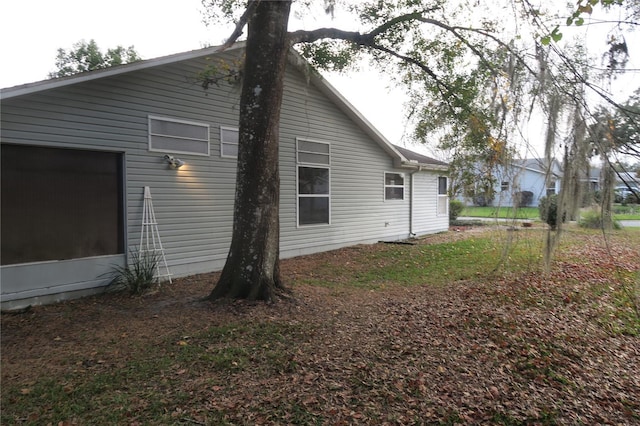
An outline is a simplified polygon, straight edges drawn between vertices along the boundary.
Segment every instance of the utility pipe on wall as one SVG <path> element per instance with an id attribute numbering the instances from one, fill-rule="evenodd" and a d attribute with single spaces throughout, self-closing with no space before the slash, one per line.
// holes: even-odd
<path id="1" fill-rule="evenodd" d="M 414 237 L 416 234 L 413 232 L 414 228 L 414 202 L 415 192 L 414 179 L 414 175 L 422 170 L 422 166 L 418 166 L 418 169 L 410 173 L 410 183 L 411 187 L 410 202 L 410 237 Z"/>

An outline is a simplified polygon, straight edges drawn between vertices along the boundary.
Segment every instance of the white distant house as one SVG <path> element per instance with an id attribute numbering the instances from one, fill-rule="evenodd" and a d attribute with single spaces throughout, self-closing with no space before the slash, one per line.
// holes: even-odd
<path id="1" fill-rule="evenodd" d="M 517 194 L 524 191 L 528 191 L 533 194 L 530 206 L 538 206 L 540 198 L 547 195 L 559 193 L 563 174 L 561 166 L 557 160 L 553 159 L 548 167 L 545 164 L 545 160 L 541 158 L 533 158 L 529 159 L 514 160 L 510 167 L 505 167 L 498 173 L 497 182 L 495 189 L 496 193 L 494 205 L 507 206 L 513 206 L 517 204 L 516 201 Z"/>
<path id="2" fill-rule="evenodd" d="M 226 82 L 205 91 L 195 77 L 214 58 L 237 60 L 243 53 L 242 43 L 221 53 L 214 47 L 1 90 L 1 227 L 0 273 L 2 308 L 17 307 L 93 293 L 106 286 L 111 266 L 125 264 L 127 251 L 141 243 L 144 187 L 150 187 L 159 231 L 170 270 L 174 277 L 219 270 L 224 264 L 230 243 L 235 189 L 239 88 Z M 280 128 L 281 213 L 281 254 L 283 258 L 324 251 L 361 243 L 400 239 L 448 230 L 447 164 L 390 144 L 358 111 L 293 52 L 287 70 Z"/>
<path id="3" fill-rule="evenodd" d="M 528 206 L 538 206 L 540 198 L 550 194 L 559 193 L 563 174 L 560 164 L 556 159 L 552 160 L 550 166 L 546 168 L 544 159 L 538 158 L 513 160 L 509 166 L 501 167 L 494 174 L 495 183 L 494 190 L 495 195 L 491 205 L 496 206 L 513 206 L 518 195 L 517 194 L 524 191 L 528 191 L 532 193 L 532 199 Z M 473 205 L 473 200 L 460 195 L 459 200 L 468 205 Z"/>

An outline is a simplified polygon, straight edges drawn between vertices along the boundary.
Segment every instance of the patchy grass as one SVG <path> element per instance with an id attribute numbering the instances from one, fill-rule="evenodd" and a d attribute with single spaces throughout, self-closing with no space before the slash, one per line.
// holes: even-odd
<path id="1" fill-rule="evenodd" d="M 301 281 L 306 284 L 333 287 L 338 286 L 371 289 L 382 289 L 388 286 L 445 285 L 455 281 L 463 281 L 478 277 L 489 277 L 506 269 L 515 272 L 541 268 L 539 252 L 541 252 L 543 239 L 541 230 L 527 231 L 521 229 L 509 232 L 499 231 L 485 233 L 480 237 L 471 237 L 460 241 L 431 244 L 422 244 L 421 240 L 413 241 L 415 245 L 389 244 L 383 249 L 374 251 L 363 248 L 355 248 L 344 266 L 348 269 L 348 273 L 343 269 L 335 269 L 335 259 L 328 259 L 322 264 L 307 278 Z"/>
<path id="2" fill-rule="evenodd" d="M 257 381 L 275 374 L 284 374 L 295 370 L 295 364 L 292 360 L 295 350 L 294 341 L 308 334 L 300 325 L 277 323 L 231 324 L 209 327 L 190 336 L 178 334 L 166 336 L 156 345 L 147 345 L 141 342 L 138 351 L 132 352 L 122 360 L 107 361 L 96 357 L 99 353 L 91 353 L 87 359 L 76 358 L 70 371 L 57 377 L 45 375 L 32 382 L 12 386 L 5 383 L 2 394 L 9 397 L 3 401 L 2 423 L 42 424 L 57 419 L 84 424 L 128 424 L 137 420 L 139 410 L 146 412 L 144 422 L 159 424 L 176 423 L 179 417 L 174 408 L 187 404 L 193 394 L 185 390 L 175 390 L 174 383 L 199 381 L 204 370 L 218 376 L 207 380 L 202 385 L 214 389 L 226 388 L 228 384 L 227 376 L 250 370 Z M 8 406 L 13 410 L 24 413 L 25 417 L 5 417 Z M 170 395 L 166 394 L 167 389 L 174 389 Z"/>
<path id="3" fill-rule="evenodd" d="M 282 262 L 283 278 L 292 285 L 295 298 L 272 305 L 227 301 L 212 303 L 198 301 L 210 289 L 218 275 L 208 274 L 181 279 L 152 295 L 132 297 L 112 294 L 32 309 L 21 315 L 2 314 L 2 424 L 51 424 L 213 424 L 218 425 L 279 424 L 631 424 L 640 422 L 638 317 L 633 300 L 640 272 L 640 233 L 616 231 L 603 238 L 602 232 L 568 228 L 550 273 L 542 272 L 540 252 L 544 232 L 540 229 L 500 230 L 486 227 L 480 232 L 450 232 L 413 241 L 413 245 L 380 244 L 354 247 Z"/>

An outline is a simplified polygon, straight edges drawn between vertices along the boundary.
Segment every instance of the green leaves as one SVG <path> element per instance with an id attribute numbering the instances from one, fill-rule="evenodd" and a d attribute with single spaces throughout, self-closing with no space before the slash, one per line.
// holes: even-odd
<path id="1" fill-rule="evenodd" d="M 541 38 L 541 43 L 546 46 L 546 45 L 550 45 L 551 41 L 558 43 L 562 38 L 563 36 L 558 27 L 557 25 L 552 32 L 550 32 L 552 33 Z"/>
<path id="2" fill-rule="evenodd" d="M 319 69 L 334 71 L 343 71 L 353 64 L 358 58 L 358 49 L 353 47 L 350 43 L 343 41 L 329 40 L 331 41 L 324 41 L 297 46 L 302 56 L 308 60 L 313 66 Z"/>
<path id="3" fill-rule="evenodd" d="M 62 48 L 58 49 L 55 65 L 57 70 L 48 74 L 50 78 L 62 77 L 77 74 L 83 72 L 106 68 L 113 66 L 124 64 L 141 60 L 141 58 L 135 50 L 134 45 L 127 48 L 120 46 L 110 49 L 105 53 L 101 51 L 94 39 L 88 42 L 82 40 L 74 44 L 72 48 L 68 51 Z"/>

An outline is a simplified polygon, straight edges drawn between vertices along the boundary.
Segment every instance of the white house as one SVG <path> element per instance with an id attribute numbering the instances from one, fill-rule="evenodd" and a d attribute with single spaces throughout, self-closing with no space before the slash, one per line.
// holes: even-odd
<path id="1" fill-rule="evenodd" d="M 546 167 L 544 158 L 529 158 L 531 159 L 513 160 L 510 166 L 501 168 L 498 172 L 496 177 L 496 181 L 494 205 L 499 206 L 513 206 L 518 203 L 515 203 L 518 192 L 528 191 L 532 193 L 533 197 L 530 206 L 538 206 L 540 198 L 550 194 L 556 194 L 560 191 L 563 172 L 560 163 L 554 159 L 549 166 Z"/>
<path id="2" fill-rule="evenodd" d="M 560 163 L 554 159 L 549 167 L 545 167 L 545 160 L 541 158 L 514 160 L 507 166 L 498 167 L 493 174 L 493 179 L 495 180 L 494 195 L 491 205 L 495 206 L 510 207 L 515 205 L 519 192 L 528 191 L 532 193 L 532 198 L 529 206 L 538 206 L 540 198 L 550 194 L 559 193 L 563 174 Z M 458 195 L 457 200 L 471 206 L 475 201 L 462 195 Z"/>
<path id="3" fill-rule="evenodd" d="M 236 60 L 244 53 L 241 44 L 222 53 L 209 48 L 1 90 L 1 296 L 3 309 L 95 293 L 108 283 L 108 273 L 115 264 L 124 265 L 127 251 L 140 244 L 143 209 L 143 187 L 150 187 L 155 215 L 169 268 L 174 277 L 218 270 L 224 265 L 230 243 L 235 184 L 239 87 L 224 82 L 205 91 L 195 77 L 214 58 Z M 401 239 L 448 230 L 447 164 L 392 145 L 322 77 L 308 70 L 308 65 L 292 52 L 287 72 L 280 127 L 281 215 L 281 256 L 285 258 L 362 243 Z M 185 164 L 179 168 L 170 167 L 166 154 Z M 309 177 L 322 177 L 323 185 L 307 185 Z"/>

